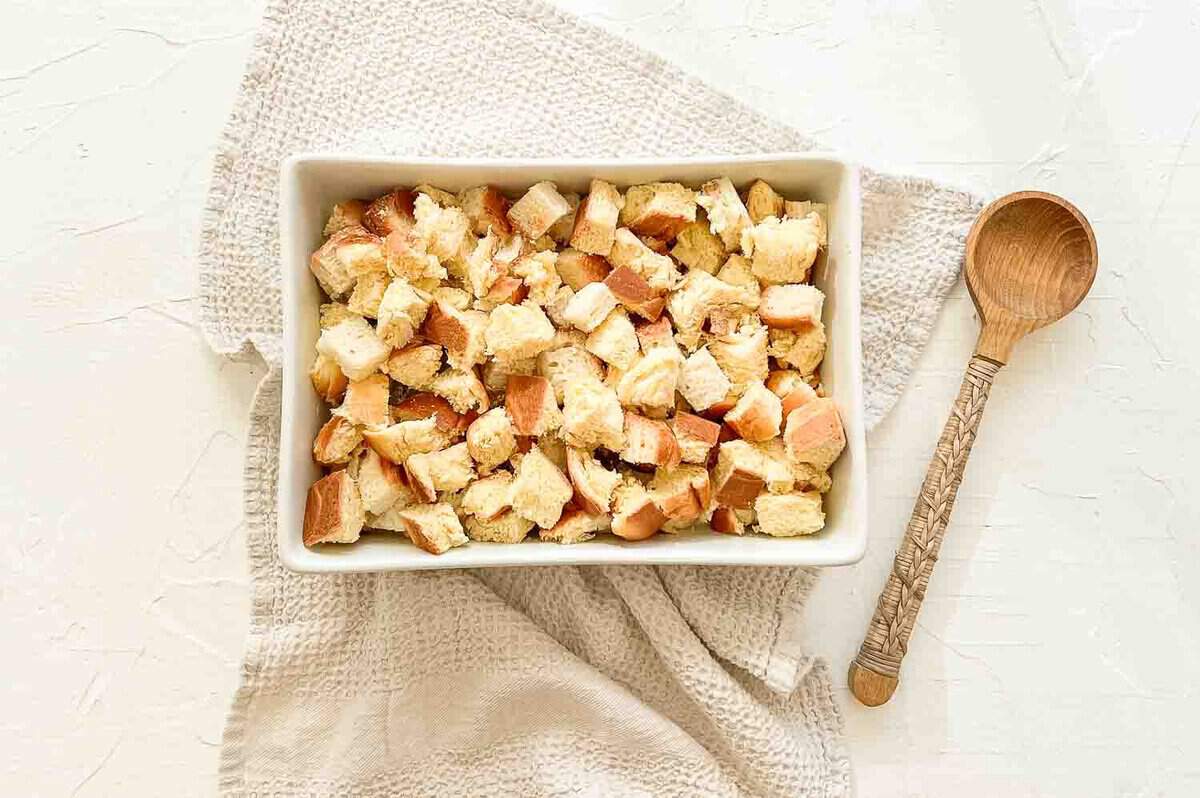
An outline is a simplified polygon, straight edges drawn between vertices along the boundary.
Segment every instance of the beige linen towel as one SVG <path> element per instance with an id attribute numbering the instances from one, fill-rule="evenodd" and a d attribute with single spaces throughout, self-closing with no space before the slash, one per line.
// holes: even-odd
<path id="1" fill-rule="evenodd" d="M 844 796 L 852 789 L 828 668 L 801 649 L 801 614 L 816 573 L 801 568 L 571 567 L 335 576 L 297 575 L 279 565 L 274 542 L 279 413 L 280 289 L 276 191 L 280 161 L 290 153 L 312 149 L 450 156 L 668 156 L 812 149 L 813 142 L 622 41 L 543 5 L 512 0 L 271 0 L 215 165 L 201 254 L 204 330 L 214 348 L 228 354 L 255 347 L 271 368 L 253 405 L 245 475 L 245 509 L 253 603 L 245 663 L 225 734 L 220 785 L 227 796 Z M 959 268 L 964 235 L 978 204 L 972 196 L 927 182 L 867 172 L 864 177 L 864 357 L 869 423 L 893 406 Z"/>

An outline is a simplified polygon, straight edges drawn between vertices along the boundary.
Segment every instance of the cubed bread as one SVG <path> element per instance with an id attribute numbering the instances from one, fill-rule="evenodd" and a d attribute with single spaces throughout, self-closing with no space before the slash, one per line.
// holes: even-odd
<path id="1" fill-rule="evenodd" d="M 550 302 L 562 282 L 556 269 L 557 252 L 552 251 L 543 251 L 521 256 L 512 264 L 511 271 L 513 276 L 520 277 L 528 289 L 528 300 L 540 306 L 544 306 Z"/>
<path id="2" fill-rule="evenodd" d="M 755 499 L 766 487 L 766 467 L 763 455 L 751 444 L 742 440 L 731 440 L 720 444 L 717 463 L 712 475 L 712 488 L 715 499 L 718 504 L 737 509 L 752 506 Z"/>
<path id="3" fill-rule="evenodd" d="M 705 517 L 712 498 L 709 474 L 706 468 L 700 465 L 681 465 L 671 470 L 658 469 L 649 486 L 651 497 L 668 520 L 680 524 L 691 524 Z"/>
<path id="4" fill-rule="evenodd" d="M 424 194 L 441 208 L 460 208 L 460 203 L 457 196 L 450 192 L 428 184 L 420 184 L 413 187 L 412 192 L 416 195 Z"/>
<path id="5" fill-rule="evenodd" d="M 347 471 L 339 470 L 313 483 L 307 495 L 303 527 L 303 542 L 307 547 L 322 543 L 350 543 L 357 540 L 365 522 L 365 515 L 357 485 Z"/>
<path id="6" fill-rule="evenodd" d="M 630 368 L 638 355 L 639 349 L 637 337 L 632 323 L 623 309 L 616 309 L 610 313 L 606 319 L 588 335 L 585 346 L 587 350 L 607 363 L 623 370 Z"/>
<path id="7" fill-rule="evenodd" d="M 818 395 L 815 391 L 805 380 L 804 376 L 798 370 L 776 370 L 771 372 L 766 384 L 767 388 L 780 397 L 781 401 L 783 418 L 786 419 L 790 412 L 800 406 L 816 399 Z"/>
<path id="8" fill-rule="evenodd" d="M 352 380 L 361 379 L 377 371 L 390 355 L 391 349 L 378 338 L 373 327 L 364 319 L 358 316 L 352 316 L 331 327 L 322 331 L 316 345 L 317 351 L 335 360 L 345 375 Z"/>
<path id="9" fill-rule="evenodd" d="M 350 310 L 346 304 L 335 301 L 321 304 L 319 310 L 319 325 L 321 330 L 331 329 L 343 321 L 362 316 L 360 314 Z"/>
<path id="10" fill-rule="evenodd" d="M 568 447 L 566 454 L 567 472 L 574 489 L 575 500 L 584 511 L 592 515 L 608 513 L 611 505 L 612 492 L 621 481 L 620 475 L 607 469 L 587 450 L 572 447 Z"/>
<path id="11" fill-rule="evenodd" d="M 563 418 L 558 406 L 553 389 L 548 379 L 538 376 L 510 375 L 507 382 L 505 398 L 505 409 L 513 425 L 516 435 L 537 436 L 557 429 L 562 425 Z"/>
<path id="12" fill-rule="evenodd" d="M 516 374 L 531 375 L 537 373 L 537 358 L 528 358 L 511 361 L 499 361 L 493 358 L 488 360 L 482 368 L 481 380 L 489 393 L 504 393 L 509 375 Z"/>
<path id="13" fill-rule="evenodd" d="M 558 467 L 536 445 L 520 459 L 512 488 L 513 511 L 544 529 L 552 528 L 559 519 L 563 508 L 573 495 L 573 489 L 571 483 Z"/>
<path id="14" fill-rule="evenodd" d="M 468 516 L 465 523 L 466 533 L 470 539 L 482 542 L 505 543 L 513 544 L 522 542 L 535 526 L 533 522 L 520 516 L 515 512 L 510 510 L 490 519 L 485 520 L 475 516 Z"/>
<path id="15" fill-rule="evenodd" d="M 469 453 L 476 463 L 481 474 L 490 471 L 508 460 L 516 450 L 516 432 L 504 408 L 498 407 L 490 410 L 478 417 L 469 427 L 466 434 L 466 442 Z"/>
<path id="16" fill-rule="evenodd" d="M 501 239 L 498 234 L 489 230 L 483 238 L 478 239 L 466 262 L 465 285 L 477 299 L 486 297 L 496 281 L 508 273 L 507 265 L 498 263 L 494 258 L 501 244 Z"/>
<path id="17" fill-rule="evenodd" d="M 551 225 L 545 235 L 549 238 L 558 246 L 567 246 L 569 242 L 575 226 L 578 210 L 581 205 L 581 196 L 572 192 L 560 192 L 570 207 L 570 211 L 562 216 Z"/>
<path id="18" fill-rule="evenodd" d="M 545 306 L 545 313 L 556 329 L 569 329 L 571 326 L 564 316 L 567 307 L 574 296 L 574 291 L 565 285 L 560 285 Z"/>
<path id="19" fill-rule="evenodd" d="M 428 292 L 432 302 L 438 302 L 460 311 L 466 311 L 472 307 L 472 295 L 467 291 L 453 285 L 439 285 Z"/>
<path id="20" fill-rule="evenodd" d="M 412 505 L 401 510 L 398 515 L 411 541 L 420 548 L 433 554 L 441 554 L 455 547 L 466 545 L 469 541 L 463 529 L 460 521 L 451 504 L 443 503 Z"/>
<path id="21" fill-rule="evenodd" d="M 431 417 L 421 420 L 397 422 L 382 429 L 364 429 L 363 435 L 368 445 L 383 457 L 395 463 L 403 464 L 411 455 L 436 451 L 448 446 L 453 436 L 439 428 L 436 417 Z"/>
<path id="22" fill-rule="evenodd" d="M 465 443 L 460 443 L 438 451 L 411 455 L 404 463 L 405 472 L 410 486 L 417 495 L 427 501 L 433 501 L 439 492 L 451 493 L 462 490 L 474 479 L 474 465 Z"/>
<path id="23" fill-rule="evenodd" d="M 406 386 L 420 390 L 426 390 L 441 367 L 443 351 L 442 346 L 435 344 L 417 344 L 393 351 L 382 368 L 392 379 Z"/>
<path id="24" fill-rule="evenodd" d="M 605 284 L 621 304 L 628 310 L 652 321 L 656 320 L 660 317 L 666 301 L 665 296 L 654 291 L 643 277 L 627 267 L 622 266 L 612 270 L 604 279 Z"/>
<path id="25" fill-rule="evenodd" d="M 568 444 L 587 450 L 603 447 L 612 451 L 620 451 L 624 444 L 624 413 L 616 391 L 595 379 L 568 383 L 564 389 L 563 420 L 563 433 Z"/>
<path id="26" fill-rule="evenodd" d="M 675 392 L 678 385 L 683 359 L 677 347 L 672 345 L 652 349 L 636 361 L 622 376 L 617 383 L 616 394 L 622 405 L 656 415 L 663 415 L 675 406 Z"/>
<path id="27" fill-rule="evenodd" d="M 803 219 L 779 219 L 771 216 L 748 230 L 744 238 L 743 250 L 752 257 L 752 271 L 761 282 L 771 284 L 804 283 L 818 251 L 819 231 L 819 218 L 813 214 Z"/>
<path id="28" fill-rule="evenodd" d="M 631 412 L 625 412 L 625 445 L 620 454 L 620 458 L 626 462 L 637 465 L 671 469 L 675 467 L 681 462 L 681 452 L 672 430 L 665 422 L 648 418 Z"/>
<path id="29" fill-rule="evenodd" d="M 639 235 L 654 237 L 666 241 L 673 239 L 688 224 L 696 220 L 696 193 L 679 183 L 655 182 L 631 187 L 626 192 L 625 202 L 620 215 L 620 223 Z"/>
<path id="30" fill-rule="evenodd" d="M 732 427 L 743 439 L 751 441 L 764 441 L 779 435 L 782 422 L 782 404 L 780 398 L 766 388 L 762 382 L 755 381 L 750 383 L 733 408 L 724 417 L 724 422 Z"/>
<path id="31" fill-rule="evenodd" d="M 438 429 L 450 436 L 455 436 L 464 432 L 470 422 L 467 416 L 459 412 L 444 398 L 436 394 L 425 392 L 418 392 L 406 396 L 398 402 L 391 405 L 390 409 L 393 422 L 412 421 L 434 418 Z"/>
<path id="32" fill-rule="evenodd" d="M 670 425 L 680 450 L 682 463 L 703 464 L 708 462 L 710 452 L 718 443 L 721 426 L 714 422 L 695 415 L 680 411 L 671 418 Z"/>
<path id="33" fill-rule="evenodd" d="M 471 229 L 476 235 L 485 236 L 490 231 L 497 235 L 505 237 L 511 235 L 512 229 L 506 215 L 510 205 L 509 201 L 498 188 L 488 185 L 469 188 L 460 193 L 458 197 L 459 205 L 471 224 Z"/>
<path id="34" fill-rule="evenodd" d="M 819 469 L 808 463 L 790 462 L 791 468 L 794 480 L 793 486 L 795 490 L 801 491 L 814 490 L 821 493 L 827 493 L 832 488 L 832 480 L 827 470 Z"/>
<path id="35" fill-rule="evenodd" d="M 603 282 L 593 282 L 584 286 L 571 297 L 562 314 L 564 322 L 588 334 L 597 328 L 617 306 L 617 299 Z"/>
<path id="36" fill-rule="evenodd" d="M 585 349 L 582 342 L 553 346 L 537 356 L 537 373 L 545 377 L 551 382 L 557 402 L 565 402 L 566 387 L 573 383 L 580 383 L 593 380 L 598 381 L 604 379 L 604 368 L 600 360 Z"/>
<path id="37" fill-rule="evenodd" d="M 349 420 L 339 415 L 333 415 L 321 428 L 314 440 L 313 449 L 314 460 L 324 465 L 342 464 L 349 461 L 352 454 L 363 438 L 362 431 Z"/>
<path id="38" fill-rule="evenodd" d="M 368 318 L 376 318 L 385 292 L 391 280 L 390 276 L 385 272 L 371 272 L 359 276 L 356 281 L 347 303 L 348 309 L 353 312 Z"/>
<path id="39" fill-rule="evenodd" d="M 829 398 L 818 398 L 793 410 L 787 417 L 783 438 L 790 456 L 796 462 L 807 463 L 819 469 L 828 469 L 844 450 L 846 442 L 843 426 L 835 403 Z"/>
<path id="40" fill-rule="evenodd" d="M 454 274 L 456 267 L 462 272 L 467 258 L 474 249 L 475 240 L 471 232 L 471 224 L 462 210 L 456 207 L 443 207 L 427 194 L 418 193 L 414 204 L 416 223 L 412 231 L 413 236 L 424 244 L 427 252 L 433 255 Z"/>
<path id="41" fill-rule="evenodd" d="M 769 372 L 769 363 L 767 353 L 767 329 L 760 325 L 745 325 L 735 333 L 721 336 L 711 341 L 708 346 L 712 355 L 732 385 L 732 391 L 739 395 L 749 383 L 756 381 L 765 381 Z"/>
<path id="42" fill-rule="evenodd" d="M 464 372 L 485 360 L 485 333 L 489 325 L 489 315 L 478 311 L 458 309 L 446 301 L 436 300 L 431 304 L 421 329 L 424 337 L 430 341 L 441 345 L 445 349 L 447 361 L 452 366 Z"/>
<path id="43" fill-rule="evenodd" d="M 723 281 L 703 271 L 690 271 L 670 295 L 666 304 L 666 309 L 673 321 L 677 331 L 676 340 L 688 350 L 694 350 L 699 342 L 704 324 L 712 313 L 718 309 L 736 307 L 738 317 L 757 306 L 757 299 L 753 294 Z"/>
<path id="44" fill-rule="evenodd" d="M 367 447 L 362 450 L 355 462 L 353 474 L 358 486 L 363 507 L 368 516 L 378 516 L 402 501 L 405 506 L 413 501 L 413 494 L 409 489 L 400 466 L 380 457 L 373 449 Z"/>
<path id="45" fill-rule="evenodd" d="M 751 227 L 751 220 L 746 208 L 729 178 L 722 177 L 707 182 L 702 185 L 696 200 L 707 213 L 711 232 L 720 237 L 727 251 L 733 252 L 742 247 L 742 233 Z"/>
<path id="46" fill-rule="evenodd" d="M 758 279 L 754 276 L 751 261 L 743 255 L 735 254 L 729 256 L 716 274 L 717 278 L 729 284 L 743 289 L 755 297 L 761 297 L 761 289 Z"/>
<path id="47" fill-rule="evenodd" d="M 819 323 L 821 319 L 824 295 L 816 286 L 802 284 L 769 285 L 763 290 L 759 307 L 759 314 L 764 324 L 770 328 L 797 329 Z"/>
<path id="48" fill-rule="evenodd" d="M 668 519 L 659 508 L 646 488 L 634 478 L 626 476 L 614 491 L 611 527 L 613 534 L 627 540 L 643 540 L 649 538 L 661 529 Z"/>
<path id="49" fill-rule="evenodd" d="M 678 348 L 674 338 L 672 325 L 669 319 L 664 316 L 653 322 L 645 321 L 635 325 L 635 331 L 643 354 L 649 353 L 653 348 L 667 348 L 678 352 Z"/>
<path id="50" fill-rule="evenodd" d="M 692 408 L 699 411 L 704 410 L 718 403 L 730 393 L 731 382 L 707 347 L 702 347 L 687 357 L 681 368 L 678 390 Z"/>
<path id="51" fill-rule="evenodd" d="M 679 232 L 669 254 L 689 269 L 715 274 L 726 260 L 728 255 L 726 248 L 720 237 L 711 232 L 706 214 L 690 223 Z"/>
<path id="52" fill-rule="evenodd" d="M 335 203 L 323 231 L 324 236 L 328 237 L 344 228 L 358 226 L 363 226 L 379 235 L 376 231 L 372 230 L 370 226 L 364 224 L 364 216 L 368 206 L 365 201 L 358 199 L 352 199 L 343 202 Z"/>
<path id="53" fill-rule="evenodd" d="M 596 533 L 610 528 L 611 520 L 610 516 L 606 514 L 591 515 L 581 510 L 572 510 L 568 509 L 563 512 L 558 522 L 551 529 L 543 529 L 538 532 L 540 540 L 568 544 L 580 543 L 594 538 Z"/>
<path id="54" fill-rule="evenodd" d="M 488 304 L 487 310 L 493 309 L 497 306 L 504 304 L 518 305 L 525 300 L 529 294 L 528 286 L 519 278 L 509 275 L 505 275 L 498 278 L 491 286 L 483 300 Z M 478 309 L 485 309 L 481 305 Z"/>
<path id="55" fill-rule="evenodd" d="M 616 230 L 613 244 L 608 257 L 614 268 L 625 267 L 642 277 L 654 292 L 659 293 L 671 290 L 679 277 L 674 262 L 669 256 L 657 253 L 645 245 L 630 229 L 623 227 Z"/>
<path id="56" fill-rule="evenodd" d="M 828 222 L 828 204 L 808 201 L 793 202 L 786 200 L 784 204 L 785 209 L 784 215 L 789 218 L 804 219 L 815 213 L 817 218 L 815 222 L 818 228 L 818 245 L 823 248 L 827 246 Z"/>
<path id="57" fill-rule="evenodd" d="M 555 332 L 554 327 L 541 308 L 534 302 L 527 300 L 519 305 L 502 305 L 491 311 L 485 334 L 487 353 L 504 362 L 509 362 L 535 357 L 553 344 Z"/>
<path id="58" fill-rule="evenodd" d="M 558 191 L 554 183 L 544 181 L 534 185 L 515 203 L 508 210 L 507 217 L 512 226 L 530 240 L 535 240 L 545 234 L 556 221 L 573 210 L 571 205 Z"/>
<path id="59" fill-rule="evenodd" d="M 754 506 L 759 532 L 774 537 L 787 537 L 811 534 L 823 529 L 825 521 L 821 494 L 815 491 L 794 493 L 780 495 L 770 494 L 760 495 L 755 501 Z"/>
<path id="60" fill-rule="evenodd" d="M 806 376 L 813 374 L 824 358 L 826 347 L 826 336 L 824 324 L 818 323 L 793 330 L 772 330 L 769 339 L 768 351 L 781 365 L 790 366 Z"/>
<path id="61" fill-rule="evenodd" d="M 459 413 L 466 413 L 471 411 L 486 412 L 490 407 L 490 401 L 486 388 L 477 376 L 474 370 L 462 371 L 455 369 L 447 369 L 436 376 L 430 383 L 430 390 L 435 394 L 445 399 Z"/>
<path id="62" fill-rule="evenodd" d="M 310 258 L 310 269 L 325 292 L 332 298 L 345 296 L 351 291 L 358 276 L 366 273 L 387 271 L 382 239 L 361 227 L 345 227 L 334 233 Z"/>
<path id="63" fill-rule="evenodd" d="M 334 404 L 340 402 L 348 384 L 348 380 L 335 360 L 327 355 L 318 353 L 309 371 L 310 380 L 317 395 L 328 404 Z"/>
<path id="64" fill-rule="evenodd" d="M 589 283 L 603 281 L 613 268 L 605 258 L 597 255 L 585 253 L 575 249 L 565 249 L 558 253 L 556 267 L 559 275 L 563 282 L 576 292 Z"/>
<path id="65" fill-rule="evenodd" d="M 761 442 L 731 441 L 729 443 L 735 446 L 748 445 L 759 456 L 766 489 L 769 493 L 780 494 L 789 493 L 794 490 L 799 470 L 789 455 L 783 438 L 778 437 Z"/>
<path id="66" fill-rule="evenodd" d="M 491 475 L 472 482 L 464 492 L 460 506 L 463 511 L 482 520 L 490 520 L 510 510 L 512 505 L 512 492 L 513 474 L 506 471 L 497 471 Z"/>
<path id="67" fill-rule="evenodd" d="M 624 206 L 625 202 L 620 193 L 612 184 L 598 179 L 592 179 L 589 192 L 577 209 L 574 219 L 574 227 L 570 239 L 570 245 L 578 251 L 607 257 L 612 248 L 620 211 Z"/>
<path id="68" fill-rule="evenodd" d="M 388 273 L 395 277 L 402 278 L 414 284 L 419 284 L 428 280 L 439 280 L 446 277 L 447 272 L 436 256 L 427 251 L 425 242 L 417 238 L 412 230 L 394 232 L 384 239 L 384 253 Z"/>
<path id="69" fill-rule="evenodd" d="M 745 524 L 738 518 L 737 514 L 732 508 L 720 506 L 713 511 L 709 523 L 713 530 L 720 533 L 740 536 L 745 533 Z"/>
<path id="70" fill-rule="evenodd" d="M 350 381 L 343 403 L 334 412 L 356 425 L 366 425 L 375 426 L 389 424 L 389 379 L 385 374 L 374 373 L 360 380 Z"/>
<path id="71" fill-rule="evenodd" d="M 430 295 L 415 288 L 401 277 L 391 281 L 384 294 L 378 308 L 378 320 L 376 331 L 379 338 L 390 347 L 399 349 L 408 345 L 425 319 L 432 301 Z"/>
<path id="72" fill-rule="evenodd" d="M 757 224 L 768 217 L 780 218 L 784 216 L 784 199 L 767 183 L 760 179 L 753 182 L 747 192 L 746 206 L 751 222 Z"/>
<path id="73" fill-rule="evenodd" d="M 414 211 L 415 194 L 409 190 L 398 188 L 370 202 L 363 215 L 362 222 L 365 227 L 377 236 L 384 237 L 396 232 L 405 233 L 411 230 L 416 222 Z"/>

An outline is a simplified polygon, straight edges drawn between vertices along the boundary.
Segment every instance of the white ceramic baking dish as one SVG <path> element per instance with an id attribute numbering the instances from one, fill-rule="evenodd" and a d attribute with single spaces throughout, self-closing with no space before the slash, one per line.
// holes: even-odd
<path id="1" fill-rule="evenodd" d="M 280 231 L 283 283 L 284 367 L 278 497 L 278 541 L 281 560 L 294 571 L 334 572 L 562 564 L 618 564 L 837 565 L 855 562 L 864 555 L 867 537 L 867 475 L 861 380 L 860 271 L 861 212 L 858 167 L 826 154 L 782 154 L 647 160 L 455 160 L 306 154 L 290 157 L 281 168 Z M 426 183 L 452 191 L 489 182 L 516 196 L 537 181 L 552 180 L 564 191 L 585 192 L 591 178 L 602 178 L 623 187 L 650 181 L 676 181 L 695 186 L 715 176 L 728 176 L 740 189 L 761 176 L 786 197 L 827 202 L 831 225 L 826 266 L 816 274 L 816 284 L 826 292 L 824 315 L 830 341 L 822 370 L 823 383 L 842 413 L 847 439 L 846 450 L 832 470 L 833 488 L 826 496 L 827 525 L 819 534 L 797 538 L 735 537 L 708 532 L 685 535 L 660 534 L 642 542 L 627 542 L 606 534 L 584 544 L 566 545 L 530 540 L 518 545 L 474 542 L 439 556 L 423 552 L 398 533 L 367 533 L 356 544 L 304 547 L 302 525 L 307 489 L 322 473 L 310 454 L 313 439 L 328 411 L 315 394 L 307 377 L 319 331 L 318 310 L 322 295 L 308 268 L 310 254 L 322 242 L 322 229 L 334 202 L 349 198 L 378 196 L 394 187 Z"/>

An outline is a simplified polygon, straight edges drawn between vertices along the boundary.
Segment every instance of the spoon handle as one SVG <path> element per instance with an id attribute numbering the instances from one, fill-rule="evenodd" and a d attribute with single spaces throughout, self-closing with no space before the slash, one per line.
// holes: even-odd
<path id="1" fill-rule="evenodd" d="M 856 698 L 866 706 L 877 706 L 889 700 L 897 685 L 900 667 L 941 545 L 957 492 L 994 378 L 1002 364 L 976 353 L 968 365 L 957 399 L 941 436 L 886 584 L 880 596 L 864 641 L 849 670 L 849 684 Z"/>

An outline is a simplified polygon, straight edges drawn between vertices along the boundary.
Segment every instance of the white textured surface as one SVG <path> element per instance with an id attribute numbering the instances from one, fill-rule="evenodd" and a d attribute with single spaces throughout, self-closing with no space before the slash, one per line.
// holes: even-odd
<path id="1" fill-rule="evenodd" d="M 1095 221 L 1104 268 L 1081 314 L 1027 342 L 997 383 L 899 691 L 891 706 L 871 711 L 844 703 L 862 795 L 1191 795 L 1199 791 L 1200 540 L 1197 536 L 1198 377 L 1191 346 L 1200 334 L 1200 247 L 1193 231 L 1200 208 L 1200 104 L 1186 77 L 1200 70 L 1200 9 L 1185 3 L 920 4 L 911 0 L 876 3 L 705 2 L 700 4 L 564 0 L 561 5 L 638 42 L 806 131 L 879 164 L 950 178 L 992 193 L 1032 186 L 1067 194 Z M 71 1 L 53 6 L 17 2 L 0 37 L 0 173 L 5 175 L 1 362 L 8 406 L 5 456 L 0 464 L 1 592 L 4 607 L 0 789 L 2 794 L 209 794 L 215 781 L 216 744 L 235 679 L 247 602 L 239 532 L 242 437 L 256 369 L 212 357 L 192 325 L 195 236 L 212 147 L 233 96 L 259 9 L 228 4 L 130 5 Z M 874 440 L 872 478 L 876 538 L 863 566 L 827 574 L 810 604 L 810 647 L 840 667 L 857 645 L 970 348 L 976 322 L 960 286 L 909 391 Z"/>

